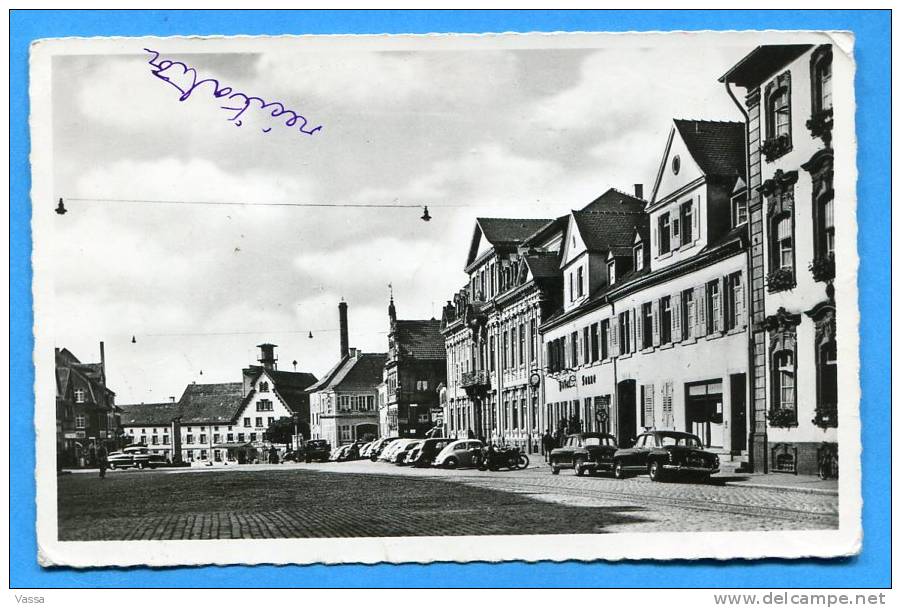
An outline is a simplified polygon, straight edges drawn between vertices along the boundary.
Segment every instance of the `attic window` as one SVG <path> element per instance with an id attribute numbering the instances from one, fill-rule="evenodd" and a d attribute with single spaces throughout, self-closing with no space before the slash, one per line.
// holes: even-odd
<path id="1" fill-rule="evenodd" d="M 679 173 L 681 166 L 681 160 L 679 155 L 675 155 L 672 160 L 672 171 L 675 176 Z"/>
<path id="2" fill-rule="evenodd" d="M 74 392 L 74 398 L 76 403 L 84 403 L 85 401 L 85 391 L 82 389 L 76 389 Z"/>
<path id="3" fill-rule="evenodd" d="M 615 260 L 609 260 L 607 266 L 608 284 L 613 285 L 615 282 L 616 277 L 615 268 Z"/>
<path id="4" fill-rule="evenodd" d="M 640 243 L 634 247 L 634 270 L 639 271 L 643 269 L 643 247 Z"/>

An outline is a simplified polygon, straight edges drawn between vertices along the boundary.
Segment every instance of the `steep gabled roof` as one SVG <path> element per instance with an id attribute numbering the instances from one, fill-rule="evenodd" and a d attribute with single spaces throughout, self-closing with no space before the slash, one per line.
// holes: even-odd
<path id="1" fill-rule="evenodd" d="M 607 251 L 614 247 L 631 246 L 635 231 L 641 223 L 646 221 L 646 214 L 642 211 L 596 210 L 598 211 L 573 211 L 573 217 L 586 247 L 589 252 L 600 252 Z"/>
<path id="2" fill-rule="evenodd" d="M 178 402 L 164 402 L 162 403 L 151 403 L 125 404 L 118 406 L 121 411 L 120 417 L 122 425 L 147 426 L 160 426 L 170 424 L 175 417 L 180 413 Z"/>
<path id="3" fill-rule="evenodd" d="M 559 276 L 561 274 L 559 254 L 551 253 L 539 253 L 535 254 L 526 254 L 525 261 L 533 278 L 537 280 Z"/>
<path id="4" fill-rule="evenodd" d="M 440 332 L 440 321 L 435 319 L 430 320 L 397 320 L 394 327 L 395 335 L 395 342 L 403 354 L 422 360 L 446 360 L 445 342 Z"/>
<path id="5" fill-rule="evenodd" d="M 765 45 L 757 47 L 742 59 L 720 78 L 718 82 L 729 82 L 745 88 L 754 88 L 767 78 L 801 55 L 813 46 L 808 44 L 799 45 Z"/>
<path id="6" fill-rule="evenodd" d="M 610 188 L 593 201 L 580 210 L 584 212 L 609 210 L 632 211 L 643 211 L 647 202 L 614 188 Z"/>
<path id="7" fill-rule="evenodd" d="M 547 219 L 496 218 L 477 218 L 476 223 L 466 264 L 467 267 L 475 261 L 478 253 L 480 237 L 484 239 L 495 248 L 508 247 L 514 247 L 520 244 L 526 239 L 554 220 Z"/>
<path id="8" fill-rule="evenodd" d="M 353 357 L 347 356 L 343 357 L 336 366 L 329 371 L 323 379 L 307 389 L 308 392 L 316 392 L 324 390 L 372 390 L 382 382 L 383 370 L 387 357 L 387 353 L 362 353 Z"/>
<path id="9" fill-rule="evenodd" d="M 308 389 L 317 382 L 317 378 L 311 373 L 274 370 L 266 370 L 262 366 L 252 365 L 244 373 L 248 373 L 249 369 L 254 382 L 265 372 L 272 381 L 272 389 L 281 399 L 289 409 L 296 412 L 308 403 Z M 244 403 L 248 402 L 251 395 L 246 395 Z"/>
<path id="10" fill-rule="evenodd" d="M 744 176 L 745 170 L 744 123 L 736 122 L 674 119 L 674 124 L 691 155 L 702 171 L 708 176 Z"/>
<path id="11" fill-rule="evenodd" d="M 242 405 L 243 399 L 243 382 L 235 383 L 199 384 L 188 384 L 178 404 L 179 412 L 182 417 L 182 424 L 205 422 L 220 423 L 226 424 L 234 418 Z"/>

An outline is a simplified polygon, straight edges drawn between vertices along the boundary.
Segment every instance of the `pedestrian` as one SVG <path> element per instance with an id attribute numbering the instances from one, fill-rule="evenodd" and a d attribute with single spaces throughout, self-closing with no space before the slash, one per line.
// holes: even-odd
<path id="1" fill-rule="evenodd" d="M 279 464 L 279 458 L 278 453 L 275 447 L 271 445 L 269 453 L 269 464 Z"/>
<path id="2" fill-rule="evenodd" d="M 546 462 L 548 462 L 550 453 L 554 446 L 554 438 L 550 431 L 550 429 L 548 428 L 542 438 L 542 447 L 544 456 Z"/>
<path id="3" fill-rule="evenodd" d="M 105 478 L 106 470 L 108 466 L 108 453 L 105 446 L 101 444 L 96 453 L 99 469 L 99 476 L 101 479 Z"/>

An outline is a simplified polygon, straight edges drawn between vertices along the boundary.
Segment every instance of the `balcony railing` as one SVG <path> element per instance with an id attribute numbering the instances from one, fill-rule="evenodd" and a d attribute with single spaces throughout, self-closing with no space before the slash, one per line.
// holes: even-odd
<path id="1" fill-rule="evenodd" d="M 470 388 L 475 388 L 490 389 L 490 374 L 485 370 L 479 370 L 475 371 L 462 373 L 461 383 L 461 387 L 465 389 Z"/>

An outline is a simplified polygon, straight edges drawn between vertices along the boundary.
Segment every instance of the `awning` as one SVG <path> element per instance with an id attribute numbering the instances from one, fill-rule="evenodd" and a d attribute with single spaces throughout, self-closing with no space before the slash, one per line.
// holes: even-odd
<path id="1" fill-rule="evenodd" d="M 229 442 L 225 443 L 214 444 L 213 448 L 224 449 L 234 448 L 253 447 L 252 443 L 246 442 Z"/>

